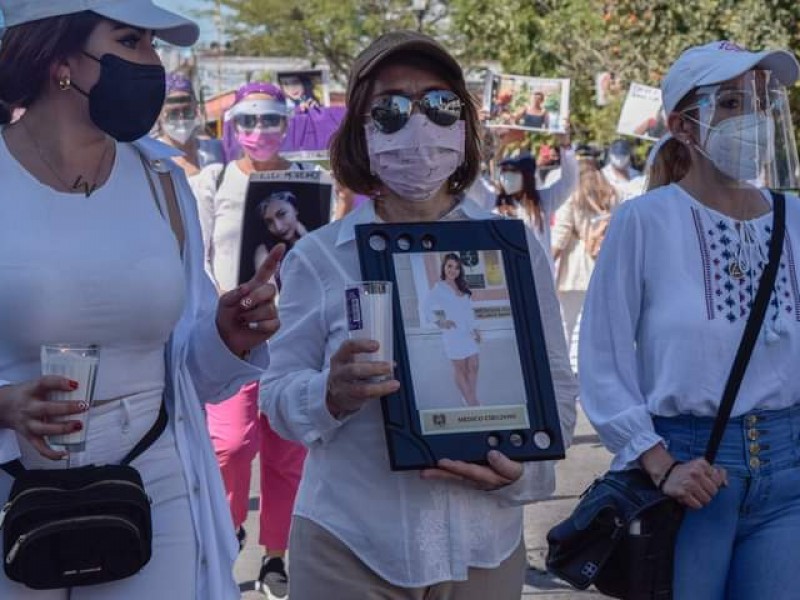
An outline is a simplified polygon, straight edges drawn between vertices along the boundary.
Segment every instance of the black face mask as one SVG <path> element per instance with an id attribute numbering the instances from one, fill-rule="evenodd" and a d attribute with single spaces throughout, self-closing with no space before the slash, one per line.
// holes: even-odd
<path id="1" fill-rule="evenodd" d="M 166 78 L 165 69 L 160 65 L 144 65 L 127 61 L 114 54 L 105 54 L 99 59 L 91 55 L 84 53 L 101 64 L 101 73 L 98 81 L 88 93 L 73 84 L 74 88 L 89 99 L 90 118 L 96 126 L 119 142 L 132 142 L 148 134 L 158 119 L 164 103 L 166 92 Z"/>

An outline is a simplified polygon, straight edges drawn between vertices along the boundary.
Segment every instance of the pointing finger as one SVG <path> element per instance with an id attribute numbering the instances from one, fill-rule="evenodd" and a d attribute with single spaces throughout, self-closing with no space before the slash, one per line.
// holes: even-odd
<path id="1" fill-rule="evenodd" d="M 278 244 L 271 250 L 263 263 L 259 268 L 254 277 L 250 283 L 261 284 L 259 285 L 267 284 L 273 277 L 279 268 L 286 251 L 286 246 L 283 244 Z"/>

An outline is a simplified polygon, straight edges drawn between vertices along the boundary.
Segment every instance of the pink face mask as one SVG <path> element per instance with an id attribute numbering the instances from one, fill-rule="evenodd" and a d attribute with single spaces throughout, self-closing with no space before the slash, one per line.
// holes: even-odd
<path id="1" fill-rule="evenodd" d="M 402 129 L 392 134 L 380 133 L 370 122 L 365 125 L 366 138 L 371 171 L 393 192 L 403 199 L 421 202 L 430 200 L 463 162 L 465 154 L 465 122 L 460 120 L 448 128 L 436 125 L 423 115 L 414 113 Z"/>
<path id="2" fill-rule="evenodd" d="M 265 131 L 257 128 L 249 132 L 237 131 L 237 139 L 239 143 L 251 159 L 261 162 L 269 160 L 277 154 L 284 136 L 280 131 L 276 132 Z"/>

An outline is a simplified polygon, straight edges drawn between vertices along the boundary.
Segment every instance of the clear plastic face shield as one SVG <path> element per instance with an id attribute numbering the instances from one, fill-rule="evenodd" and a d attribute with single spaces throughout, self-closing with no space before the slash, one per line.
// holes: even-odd
<path id="1" fill-rule="evenodd" d="M 694 93 L 695 99 L 691 106 L 681 111 L 683 115 L 699 125 L 699 142 L 694 148 L 711 161 L 720 172 L 734 184 L 751 185 L 781 190 L 797 189 L 799 176 L 797 151 L 786 89 L 769 70 L 751 70 L 734 79 L 719 84 L 697 88 Z"/>

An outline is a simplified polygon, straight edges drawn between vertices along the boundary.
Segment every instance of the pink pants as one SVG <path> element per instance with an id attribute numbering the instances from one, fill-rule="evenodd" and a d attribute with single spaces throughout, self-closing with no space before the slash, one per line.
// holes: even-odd
<path id="1" fill-rule="evenodd" d="M 287 548 L 292 511 L 306 453 L 305 448 L 300 445 L 284 440 L 273 431 L 266 417 L 258 412 L 258 382 L 244 385 L 236 395 L 216 405 L 207 405 L 208 427 L 220 467 L 235 527 L 241 526 L 246 519 L 248 510 L 251 474 L 251 462 L 260 451 L 260 544 L 271 550 L 283 550 Z"/>

